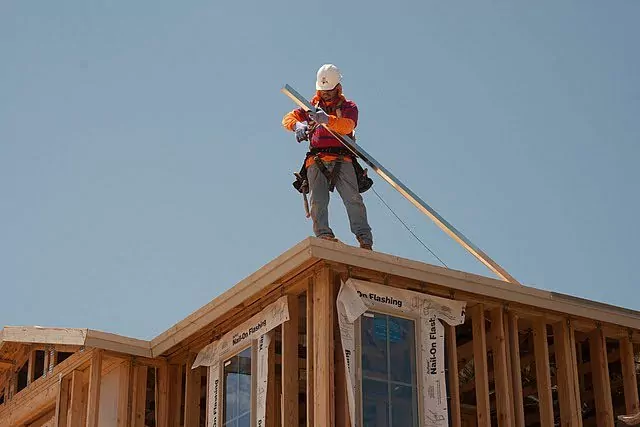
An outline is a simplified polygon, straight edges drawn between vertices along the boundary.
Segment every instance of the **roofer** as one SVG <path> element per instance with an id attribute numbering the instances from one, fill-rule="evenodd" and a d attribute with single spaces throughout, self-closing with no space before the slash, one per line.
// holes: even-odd
<path id="1" fill-rule="evenodd" d="M 301 108 L 292 111 L 284 116 L 282 123 L 285 128 L 294 132 L 299 143 L 305 140 L 310 140 L 310 150 L 307 154 L 301 175 L 306 172 L 306 179 L 311 196 L 311 214 L 314 232 L 317 237 L 329 240 L 338 241 L 329 225 L 328 208 L 330 192 L 336 187 L 345 206 L 348 216 L 351 230 L 357 238 L 361 248 L 372 250 L 373 241 L 365 207 L 361 193 L 367 190 L 372 184 L 372 180 L 366 176 L 366 172 L 357 162 L 355 157 L 341 142 L 322 126 L 323 124 L 336 133 L 353 137 L 358 120 L 358 108 L 354 102 L 344 97 L 341 84 L 342 76 L 338 68 L 332 64 L 325 64 L 317 71 L 316 94 L 311 101 L 317 110 L 307 112 Z M 297 189 L 303 193 L 307 192 L 294 183 Z"/>

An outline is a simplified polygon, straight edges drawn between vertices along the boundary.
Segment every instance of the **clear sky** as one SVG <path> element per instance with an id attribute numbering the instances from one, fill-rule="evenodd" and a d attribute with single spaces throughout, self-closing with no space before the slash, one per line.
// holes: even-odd
<path id="1" fill-rule="evenodd" d="M 0 325 L 37 325 L 93 328 L 148 339 L 160 333 L 312 233 L 310 222 L 304 218 L 301 198 L 290 185 L 307 149 L 281 128 L 281 117 L 295 105 L 278 91 L 287 82 L 307 96 L 313 95 L 317 67 L 330 61 L 343 69 L 345 94 L 360 105 L 359 144 L 524 284 L 640 310 L 638 283 L 640 116 L 640 3 L 636 0 L 603 1 L 315 2 L 287 1 L 22 1 L 0 2 Z M 376 190 L 450 268 L 493 275 L 378 177 L 374 177 Z M 437 261 L 413 238 L 370 191 L 365 196 L 377 250 L 438 265 Z M 331 204 L 332 227 L 341 240 L 355 245 L 338 197 Z"/>

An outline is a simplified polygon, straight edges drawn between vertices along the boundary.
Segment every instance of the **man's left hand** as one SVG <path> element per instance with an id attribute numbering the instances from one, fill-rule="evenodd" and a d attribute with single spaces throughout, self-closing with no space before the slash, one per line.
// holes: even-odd
<path id="1" fill-rule="evenodd" d="M 308 114 L 310 119 L 319 124 L 328 124 L 329 122 L 329 115 L 321 109 L 317 109 L 317 111 L 309 111 Z"/>

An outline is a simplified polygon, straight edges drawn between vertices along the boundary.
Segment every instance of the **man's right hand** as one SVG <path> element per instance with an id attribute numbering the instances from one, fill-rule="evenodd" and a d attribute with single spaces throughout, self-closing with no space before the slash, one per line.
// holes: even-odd
<path id="1" fill-rule="evenodd" d="M 308 140 L 308 125 L 305 123 L 297 122 L 294 129 L 296 137 L 297 142 L 299 143 L 303 141 Z"/>

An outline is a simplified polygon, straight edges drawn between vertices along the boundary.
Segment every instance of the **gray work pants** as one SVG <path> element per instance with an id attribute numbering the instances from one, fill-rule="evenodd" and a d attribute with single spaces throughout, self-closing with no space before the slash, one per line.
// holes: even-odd
<path id="1" fill-rule="evenodd" d="M 350 228 L 360 243 L 373 244 L 371 229 L 368 223 L 366 209 L 362 197 L 358 191 L 357 179 L 352 162 L 342 162 L 335 180 L 335 186 L 346 208 L 350 224 Z M 315 163 L 307 168 L 307 174 L 311 199 L 311 214 L 314 232 L 317 237 L 335 237 L 329 225 L 328 208 L 330 191 L 328 180 Z M 332 172 L 336 162 L 324 163 L 328 171 Z"/>

